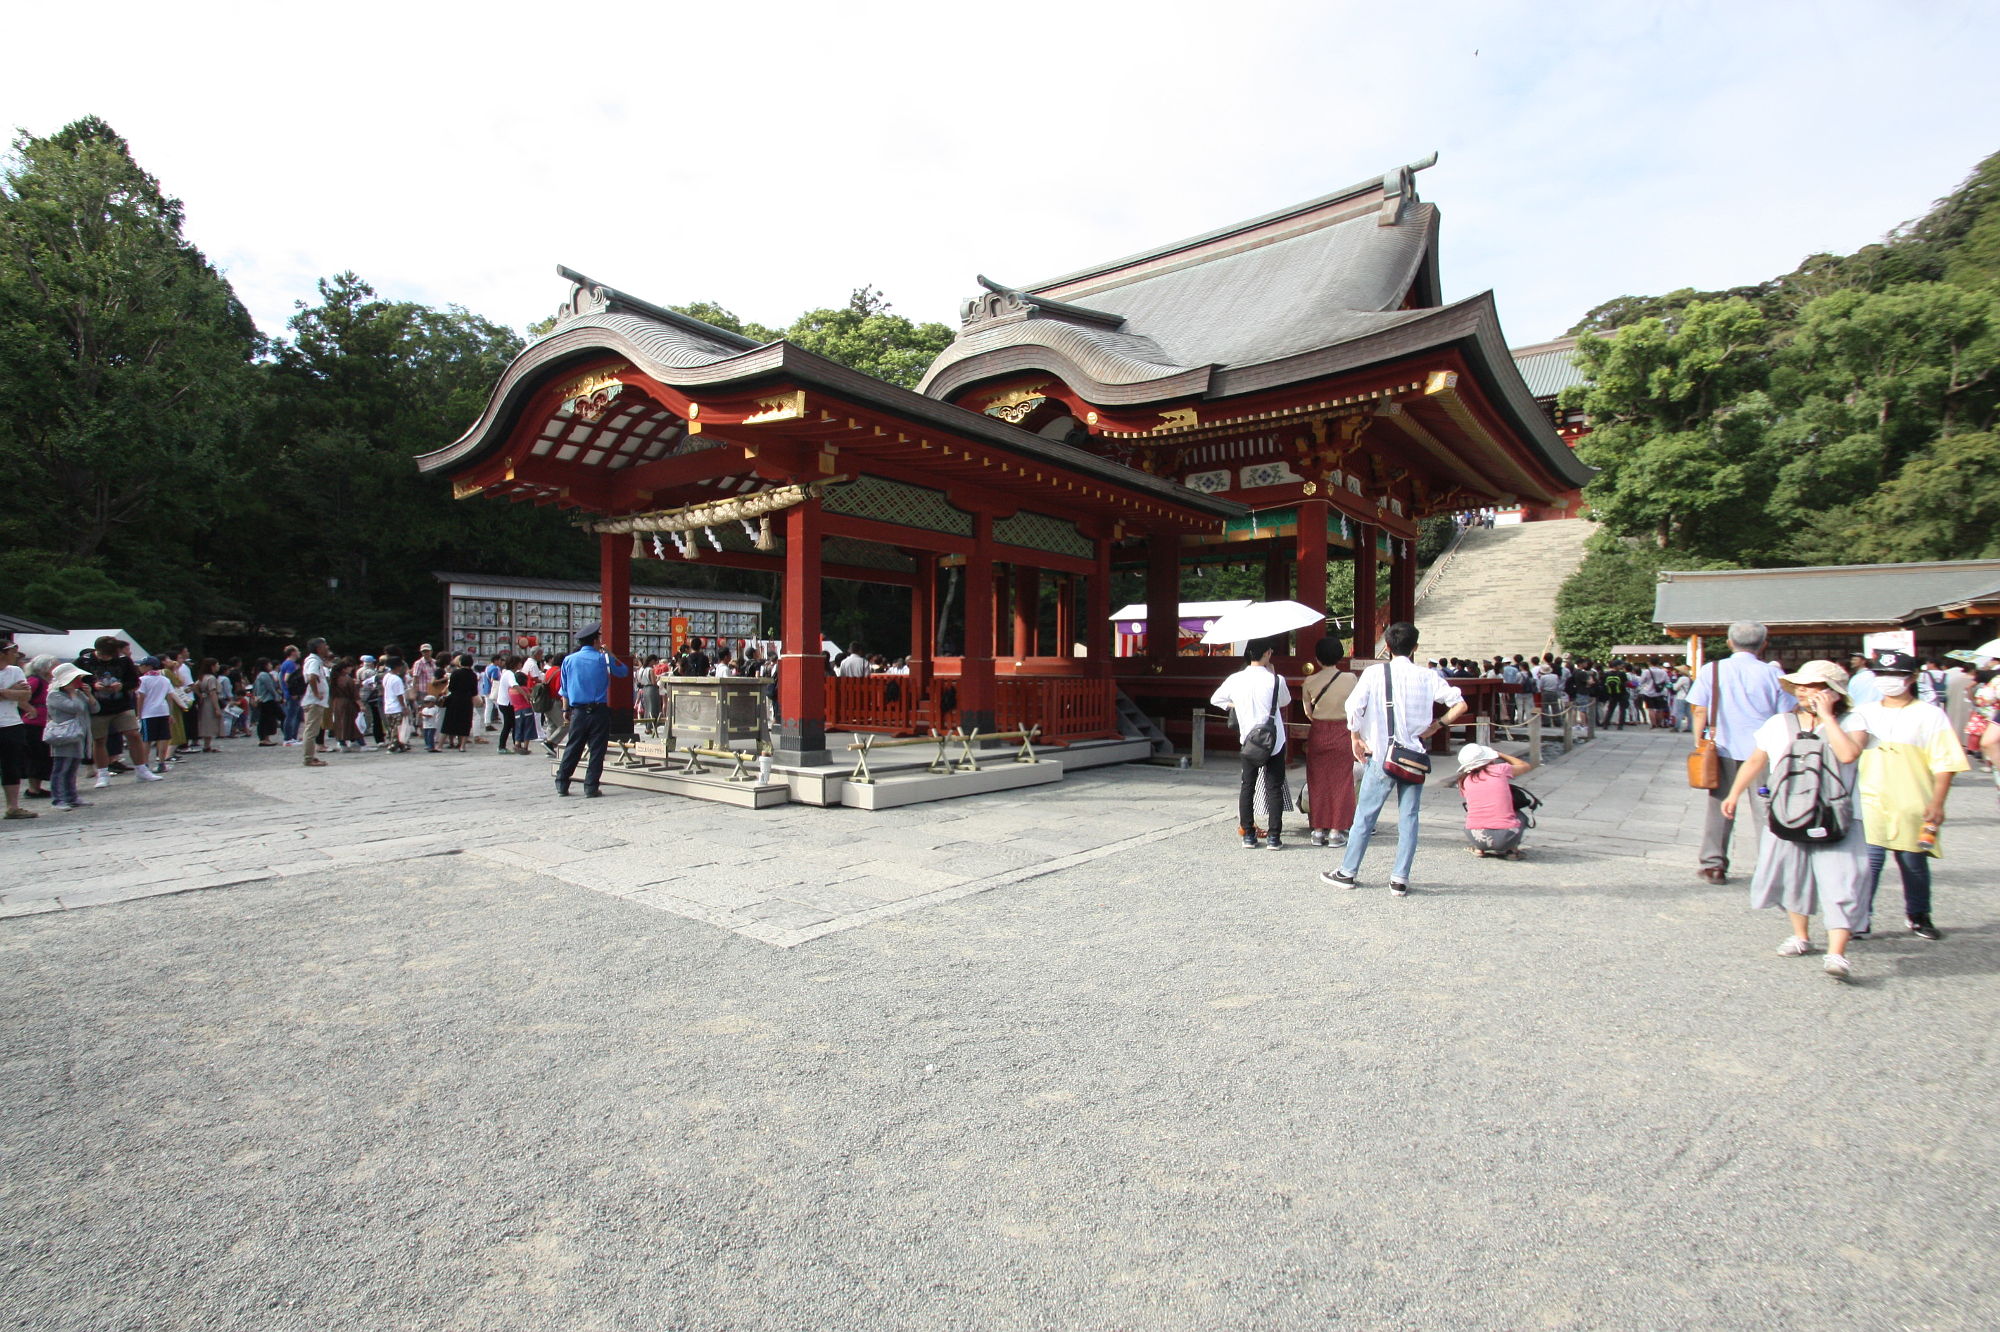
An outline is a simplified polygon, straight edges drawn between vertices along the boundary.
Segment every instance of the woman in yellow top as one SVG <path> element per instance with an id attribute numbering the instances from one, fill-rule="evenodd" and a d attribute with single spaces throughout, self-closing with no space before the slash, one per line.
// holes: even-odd
<path id="1" fill-rule="evenodd" d="M 1868 933 L 1874 894 L 1889 853 L 1893 852 L 1901 876 L 1907 929 L 1927 941 L 1942 938 L 1931 920 L 1930 858 L 1941 854 L 1937 841 L 1952 778 L 1970 766 L 1946 712 L 1917 698 L 1913 685 L 1918 663 L 1912 654 L 1885 650 L 1869 662 L 1883 697 L 1857 709 L 1868 729 L 1858 770 L 1860 804 L 1868 849 L 1869 872 L 1863 902 L 1862 937 Z"/>

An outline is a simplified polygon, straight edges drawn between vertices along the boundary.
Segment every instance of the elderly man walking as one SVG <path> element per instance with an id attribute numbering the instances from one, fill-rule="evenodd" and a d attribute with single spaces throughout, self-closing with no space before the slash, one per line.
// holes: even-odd
<path id="1" fill-rule="evenodd" d="M 1741 620 L 1728 626 L 1729 657 L 1714 660 L 1699 671 L 1688 697 L 1694 735 L 1715 740 L 1719 760 L 1720 782 L 1708 795 L 1698 877 L 1717 886 L 1727 881 L 1734 813 L 1724 813 L 1724 804 L 1742 762 L 1756 752 L 1754 733 L 1766 720 L 1790 709 L 1790 701 L 1780 686 L 1781 667 L 1760 659 L 1769 634 L 1764 624 Z M 1762 802 L 1751 796 L 1753 815 L 1761 822 Z"/>
<path id="2" fill-rule="evenodd" d="M 1359 789 L 1355 817 L 1342 866 L 1318 876 L 1327 885 L 1353 889 L 1381 811 L 1393 787 L 1399 805 L 1396 855 L 1388 885 L 1395 896 L 1407 896 L 1419 831 L 1422 781 L 1406 782 L 1384 769 L 1392 745 L 1421 752 L 1437 727 L 1455 722 L 1467 712 L 1462 693 L 1435 672 L 1415 665 L 1411 658 L 1420 637 L 1413 623 L 1396 622 L 1383 635 L 1392 659 L 1367 668 L 1348 699 L 1347 712 L 1355 759 L 1365 765 Z M 1433 721 L 1435 703 L 1450 705 L 1443 719 Z"/>
<path id="3" fill-rule="evenodd" d="M 300 698 L 302 719 L 300 733 L 303 749 L 303 766 L 328 766 L 318 755 L 320 737 L 325 727 L 331 704 L 330 684 L 332 651 L 324 638 L 314 638 L 307 645 L 308 653 L 299 672 L 305 686 Z"/>

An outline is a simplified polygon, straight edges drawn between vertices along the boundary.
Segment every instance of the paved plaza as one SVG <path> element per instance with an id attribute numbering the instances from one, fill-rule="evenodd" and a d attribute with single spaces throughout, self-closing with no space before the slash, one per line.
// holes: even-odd
<path id="1" fill-rule="evenodd" d="M 294 750 L 227 748 L 148 788 L 122 783 L 89 811 L 10 826 L 0 838 L 0 1041 L 0 1271 L 9 1323 L 28 1328 L 1600 1328 L 1992 1327 L 2000 1324 L 2000 1144 L 1992 1130 L 2000 1004 L 2000 820 L 1990 779 L 1962 778 L 1938 876 L 1939 944 L 1889 930 L 1857 946 L 1854 984 L 1773 954 L 1782 920 L 1745 910 L 1746 832 L 1735 882 L 1718 890 L 1693 877 L 1699 802 L 1682 781 L 1683 737 L 1610 733 L 1527 779 L 1548 803 L 1525 862 L 1477 861 L 1462 850 L 1456 798 L 1434 788 L 1412 897 L 1390 897 L 1382 845 L 1353 893 L 1316 883 L 1332 853 L 1235 847 L 1232 770 L 1130 766 L 1072 774 L 1059 785 L 889 811 L 730 808 L 632 792 L 557 801 L 542 761 L 494 754 L 341 756 L 304 771 Z"/>

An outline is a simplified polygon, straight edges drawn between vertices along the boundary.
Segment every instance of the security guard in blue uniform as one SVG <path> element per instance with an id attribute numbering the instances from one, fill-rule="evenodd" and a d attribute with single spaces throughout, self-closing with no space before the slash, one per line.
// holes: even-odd
<path id="1" fill-rule="evenodd" d="M 555 779 L 556 794 L 567 797 L 575 769 L 587 746 L 589 758 L 584 777 L 584 793 L 588 798 L 601 796 L 600 778 L 610 733 L 609 678 L 630 676 L 630 668 L 597 645 L 602 626 L 593 623 L 576 634 L 578 647 L 561 662 L 561 692 L 569 708 L 569 733 Z"/>

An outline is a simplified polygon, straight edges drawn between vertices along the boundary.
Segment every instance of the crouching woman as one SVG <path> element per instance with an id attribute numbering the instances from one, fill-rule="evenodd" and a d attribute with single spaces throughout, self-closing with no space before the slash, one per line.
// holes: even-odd
<path id="1" fill-rule="evenodd" d="M 1770 796 L 1766 827 L 1761 828 L 1758 861 L 1749 892 L 1752 909 L 1780 907 L 1788 913 L 1793 935 L 1776 948 L 1781 956 L 1803 956 L 1814 952 L 1808 931 L 1812 914 L 1823 916 L 1828 939 L 1824 970 L 1832 979 L 1847 981 L 1852 971 L 1845 954 L 1853 932 L 1865 925 L 1868 905 L 1868 861 L 1863 826 L 1855 811 L 1856 768 L 1866 737 L 1865 723 L 1848 707 L 1847 672 L 1832 661 L 1814 659 L 1780 680 L 1781 687 L 1798 701 L 1795 709 L 1767 719 L 1754 733 L 1752 755 L 1743 762 L 1721 809 L 1725 818 L 1733 818 L 1739 801 L 1768 769 Z"/>
<path id="2" fill-rule="evenodd" d="M 1475 743 L 1464 746 L 1458 753 L 1458 770 L 1452 782 L 1460 791 L 1466 810 L 1466 832 L 1472 850 L 1478 855 L 1518 858 L 1524 827 L 1514 801 L 1513 779 L 1532 769 L 1530 762 L 1502 753 L 1488 746 Z"/>

